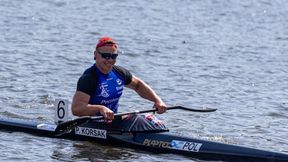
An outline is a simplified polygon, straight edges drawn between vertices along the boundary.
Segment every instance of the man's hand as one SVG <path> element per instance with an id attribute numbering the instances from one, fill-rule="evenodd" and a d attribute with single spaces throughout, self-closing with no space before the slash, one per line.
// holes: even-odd
<path id="1" fill-rule="evenodd" d="M 104 106 L 101 106 L 99 109 L 100 114 L 104 116 L 103 117 L 107 120 L 113 120 L 114 118 L 114 112 L 108 108 Z"/>
<path id="2" fill-rule="evenodd" d="M 158 110 L 157 113 L 160 114 L 165 113 L 167 109 L 167 107 L 165 103 L 161 100 L 157 102 L 155 102 L 153 107 L 157 109 Z"/>

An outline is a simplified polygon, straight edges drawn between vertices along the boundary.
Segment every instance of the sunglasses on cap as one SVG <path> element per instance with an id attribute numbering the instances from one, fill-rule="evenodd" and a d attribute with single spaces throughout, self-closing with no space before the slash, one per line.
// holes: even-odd
<path id="1" fill-rule="evenodd" d="M 116 59 L 118 56 L 118 54 L 112 53 L 102 53 L 98 51 L 97 51 L 101 56 L 103 58 L 107 60 L 111 59 L 110 58 L 114 60 L 116 60 Z"/>

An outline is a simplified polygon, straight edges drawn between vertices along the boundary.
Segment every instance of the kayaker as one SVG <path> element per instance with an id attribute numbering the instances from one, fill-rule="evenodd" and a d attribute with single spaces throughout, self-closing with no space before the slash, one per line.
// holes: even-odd
<path id="1" fill-rule="evenodd" d="M 90 68 L 86 69 L 82 76 L 79 79 L 77 85 L 77 89 L 74 95 L 71 108 L 73 115 L 80 116 L 84 116 L 103 115 L 107 119 L 114 119 L 114 113 L 117 113 L 118 107 L 118 103 L 123 91 L 123 88 L 126 87 L 130 88 L 134 90 L 142 97 L 155 103 L 153 107 L 157 109 L 157 113 L 161 114 L 166 112 L 166 105 L 162 100 L 149 85 L 147 85 L 144 81 L 133 75 L 126 69 L 122 67 L 115 65 L 117 57 L 119 56 L 118 52 L 118 48 L 116 42 L 112 38 L 108 37 L 101 37 L 96 47 L 94 53 L 94 57 L 95 63 Z"/>

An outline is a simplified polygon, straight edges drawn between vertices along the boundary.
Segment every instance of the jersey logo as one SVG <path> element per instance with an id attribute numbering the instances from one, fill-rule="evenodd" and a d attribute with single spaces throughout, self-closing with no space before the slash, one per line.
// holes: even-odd
<path id="1" fill-rule="evenodd" d="M 100 83 L 100 91 L 101 91 L 99 95 L 97 96 L 101 96 L 106 98 L 109 97 L 108 88 L 107 90 L 108 85 L 106 83 L 102 83 L 101 85 Z"/>
<path id="2" fill-rule="evenodd" d="M 116 81 L 118 85 L 121 85 L 122 83 L 121 79 L 118 78 Z"/>

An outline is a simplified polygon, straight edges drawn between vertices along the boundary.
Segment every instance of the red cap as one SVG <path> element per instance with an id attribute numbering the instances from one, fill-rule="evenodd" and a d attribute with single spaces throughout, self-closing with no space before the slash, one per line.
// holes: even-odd
<path id="1" fill-rule="evenodd" d="M 112 38 L 108 37 L 102 37 L 101 39 L 100 37 L 98 44 L 96 45 L 96 49 L 103 46 L 111 46 L 117 48 L 117 44 L 116 43 Z"/>

